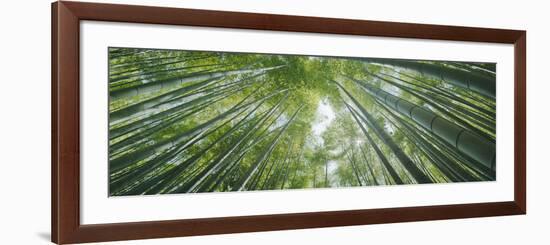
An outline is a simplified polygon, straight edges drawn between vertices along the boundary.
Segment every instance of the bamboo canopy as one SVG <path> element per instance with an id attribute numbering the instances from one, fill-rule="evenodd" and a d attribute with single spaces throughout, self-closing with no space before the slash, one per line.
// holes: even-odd
<path id="1" fill-rule="evenodd" d="M 485 181 L 495 181 L 496 102 L 494 98 L 495 78 L 495 64 L 470 62 L 424 61 L 290 55 L 126 48 L 109 48 L 109 195 L 117 196 L 186 193 L 272 190 Z"/>

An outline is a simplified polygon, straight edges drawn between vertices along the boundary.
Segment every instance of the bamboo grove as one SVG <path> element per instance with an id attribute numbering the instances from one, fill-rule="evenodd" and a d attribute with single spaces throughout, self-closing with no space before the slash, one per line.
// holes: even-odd
<path id="1" fill-rule="evenodd" d="M 109 192 L 111 196 L 181 193 L 292 189 L 483 181 L 495 180 L 495 64 L 466 62 L 395 60 L 389 59 L 328 57 L 120 48 L 109 48 Z"/>

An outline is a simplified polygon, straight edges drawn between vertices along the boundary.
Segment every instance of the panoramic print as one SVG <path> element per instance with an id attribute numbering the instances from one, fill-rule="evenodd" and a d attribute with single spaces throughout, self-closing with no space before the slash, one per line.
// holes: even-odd
<path id="1" fill-rule="evenodd" d="M 318 56 L 124 48 L 111 47 L 109 51 L 109 164 L 109 195 L 117 196 L 209 192 L 223 192 L 326 188 L 489 181 L 495 181 L 496 63 Z"/>

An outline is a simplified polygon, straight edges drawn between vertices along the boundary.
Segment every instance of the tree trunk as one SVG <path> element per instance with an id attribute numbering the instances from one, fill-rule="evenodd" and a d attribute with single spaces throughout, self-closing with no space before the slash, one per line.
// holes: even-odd
<path id="1" fill-rule="evenodd" d="M 348 104 L 344 102 L 346 106 L 359 126 L 363 133 L 367 138 L 371 146 L 375 151 L 376 152 L 378 157 L 387 171 L 388 171 L 392 178 L 394 182 L 398 184 L 402 184 L 404 183 L 401 179 L 401 178 L 394 169 L 389 162 L 382 152 L 375 143 L 374 141 L 368 133 L 356 114 L 355 110 L 351 108 Z"/>
<path id="2" fill-rule="evenodd" d="M 429 63 L 423 63 L 415 61 L 392 59 L 361 58 L 364 61 L 384 64 L 396 67 L 400 67 L 420 72 L 421 73 L 432 77 L 436 79 L 440 79 L 462 88 L 470 90 L 494 99 L 496 92 L 496 80 L 473 72 L 468 72 L 466 71 Z"/>
<path id="3" fill-rule="evenodd" d="M 417 123 L 431 132 L 445 140 L 449 144 L 455 147 L 461 152 L 474 159 L 493 171 L 495 170 L 494 166 L 496 153 L 495 144 L 457 125 L 437 115 L 429 110 L 392 95 L 380 89 L 362 82 L 361 86 L 378 100 L 388 106 L 392 109 L 402 114 L 407 116 Z"/>
<path id="4" fill-rule="evenodd" d="M 343 90 L 359 109 L 364 117 L 365 121 L 385 144 L 392 149 L 392 150 L 401 163 L 418 183 L 432 183 L 431 179 L 421 171 L 407 155 L 403 151 L 384 130 L 374 119 L 370 114 L 343 86 L 338 83 L 335 83 Z"/>

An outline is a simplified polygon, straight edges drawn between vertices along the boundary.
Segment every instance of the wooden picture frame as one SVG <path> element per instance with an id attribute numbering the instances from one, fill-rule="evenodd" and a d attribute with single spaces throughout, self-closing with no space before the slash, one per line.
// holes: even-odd
<path id="1" fill-rule="evenodd" d="M 51 228 L 52 241 L 59 244 L 184 236 L 310 228 L 463 218 L 526 214 L 526 31 L 419 24 L 278 15 L 169 8 L 59 1 L 52 4 L 52 114 L 51 205 L 52 209 Z M 230 28 L 371 36 L 438 40 L 467 41 L 514 44 L 514 94 L 515 129 L 514 186 L 514 201 L 505 202 L 411 207 L 285 214 L 179 220 L 86 225 L 80 223 L 80 152 L 79 37 L 79 22 L 85 20 Z"/>

